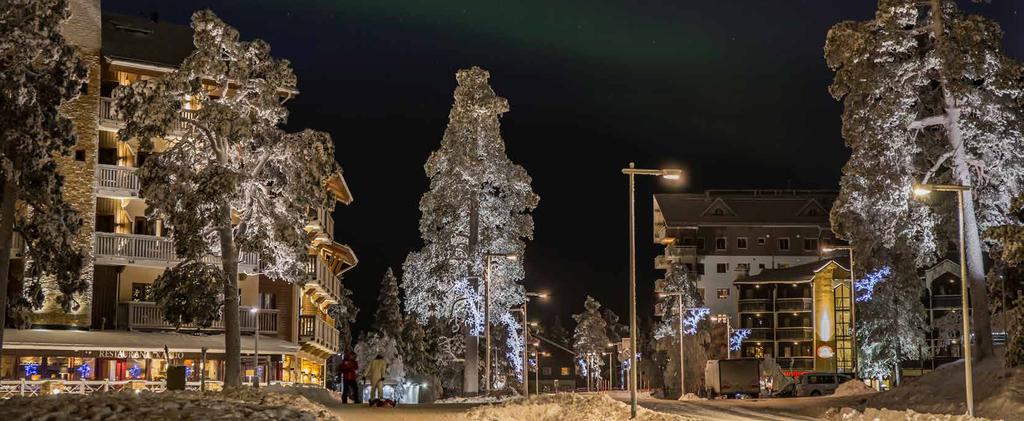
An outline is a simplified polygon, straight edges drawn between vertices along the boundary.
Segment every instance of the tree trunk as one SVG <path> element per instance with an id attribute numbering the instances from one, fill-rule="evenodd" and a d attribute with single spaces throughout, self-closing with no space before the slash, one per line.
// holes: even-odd
<path id="1" fill-rule="evenodd" d="M 225 274 L 223 319 L 225 330 L 225 364 L 224 385 L 230 387 L 241 387 L 240 325 L 238 279 L 238 255 L 234 240 L 233 228 L 231 224 L 231 207 L 226 203 L 221 205 L 222 218 L 228 226 L 218 229 L 221 248 L 223 270 Z"/>
<path id="2" fill-rule="evenodd" d="M 19 193 L 17 185 L 10 179 L 11 175 L 9 173 L 4 182 L 2 203 L 0 203 L 0 355 L 2 355 L 3 347 L 3 334 L 6 323 L 6 316 L 8 304 L 8 296 L 7 291 L 8 287 L 11 249 L 15 212 L 15 206 Z"/>
<path id="3" fill-rule="evenodd" d="M 973 192 L 969 190 L 964 192 L 964 232 L 967 267 L 967 280 L 960 280 L 967 283 L 970 289 L 976 348 L 975 359 L 980 361 L 993 354 L 989 302 L 984 269 L 979 230 L 974 207 Z M 963 186 L 973 186 L 966 156 L 963 136 L 959 126 L 960 112 L 957 103 L 948 86 L 951 75 L 946 74 L 944 67 L 940 67 L 940 81 L 942 86 L 947 120 L 946 130 L 950 147 L 953 152 L 952 165 L 955 180 Z M 940 50 L 944 47 L 945 34 L 944 17 L 941 6 L 944 0 L 931 0 L 932 18 L 932 33 Z M 969 346 L 970 337 L 964 339 Z"/>
<path id="4" fill-rule="evenodd" d="M 465 343 L 465 352 L 463 378 L 463 392 L 472 394 L 479 393 L 479 338 L 474 330 L 475 328 L 475 321 L 473 321 L 473 328 L 467 329 L 464 337 Z M 470 210 L 470 221 L 468 247 L 469 251 L 468 256 L 472 259 L 476 254 L 479 237 L 479 223 L 478 198 L 474 196 Z M 479 281 L 474 286 L 473 290 L 478 292 Z M 466 263 L 472 267 L 471 262 Z M 473 276 L 476 274 L 469 274 Z"/>

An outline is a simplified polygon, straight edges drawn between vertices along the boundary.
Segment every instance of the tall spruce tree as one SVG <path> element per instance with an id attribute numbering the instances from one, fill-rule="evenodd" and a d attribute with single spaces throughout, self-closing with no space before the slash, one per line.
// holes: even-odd
<path id="1" fill-rule="evenodd" d="M 174 231 L 175 252 L 186 262 L 202 262 L 205 255 L 220 256 L 223 275 L 225 342 L 225 385 L 240 386 L 240 342 L 238 268 L 240 252 L 257 253 L 263 275 L 287 282 L 302 282 L 306 276 L 308 238 L 304 230 L 309 208 L 333 209 L 334 202 L 325 182 L 340 171 L 329 135 L 309 130 L 297 133 L 286 133 L 278 127 L 288 116 L 284 103 L 298 83 L 287 61 L 272 58 L 269 45 L 261 40 L 240 41 L 238 32 L 207 10 L 192 14 L 195 48 L 178 69 L 155 79 L 142 80 L 114 90 L 115 108 L 126 126 L 118 132 L 121 140 L 138 139 L 141 151 L 152 151 L 155 138 L 165 138 L 172 133 L 179 135 L 169 148 L 149 158 L 138 171 L 142 195 L 147 201 L 149 216 L 162 218 Z"/>
<path id="2" fill-rule="evenodd" d="M 603 362 L 602 353 L 608 351 L 609 338 L 607 332 L 607 323 L 600 311 L 601 305 L 598 301 L 588 295 L 584 304 L 584 312 L 572 316 L 577 323 L 573 337 L 573 349 L 576 354 L 578 363 L 584 367 L 583 374 L 587 377 L 588 387 L 594 379 L 601 379 L 600 372 Z"/>
<path id="3" fill-rule="evenodd" d="M 841 192 L 832 209 L 833 231 L 856 247 L 859 267 L 881 267 L 881 257 L 894 253 L 915 258 L 919 265 L 927 264 L 943 253 L 948 240 L 955 239 L 957 219 L 953 197 L 933 198 L 931 207 L 912 197 L 911 185 L 923 181 L 971 186 L 964 199 L 968 281 L 972 291 L 973 318 L 977 341 L 978 360 L 992 354 L 990 317 L 979 233 L 985 228 L 1004 223 L 1011 198 L 1020 193 L 1024 171 L 1021 105 L 1023 68 L 1000 50 L 1002 31 L 996 23 L 981 17 L 962 14 L 954 0 L 880 0 L 874 20 L 842 23 L 830 29 L 824 51 L 828 66 L 837 73 L 829 92 L 844 105 L 842 134 L 852 153 L 842 173 Z M 914 266 L 903 265 L 908 272 L 894 275 L 899 279 L 911 279 Z"/>
<path id="4" fill-rule="evenodd" d="M 391 268 L 388 268 L 381 282 L 372 329 L 378 331 L 387 333 L 391 337 L 399 341 L 402 337 L 403 323 L 398 283 Z"/>
<path id="5" fill-rule="evenodd" d="M 466 327 L 464 386 L 468 392 L 477 381 L 478 353 L 475 337 L 483 332 L 482 300 L 485 257 L 488 253 L 514 253 L 521 257 L 525 249 L 525 240 L 533 238 L 533 220 L 530 214 L 540 199 L 531 189 L 531 180 L 524 169 L 508 159 L 500 132 L 499 117 L 508 110 L 507 100 L 497 96 L 488 84 L 489 73 L 477 67 L 458 71 L 454 102 L 440 148 L 432 153 L 424 167 L 431 185 L 420 201 L 420 230 L 424 245 L 422 249 L 409 255 L 404 263 L 402 286 L 407 311 L 424 322 L 431 317 L 450 319 Z M 524 291 L 519 282 L 524 278 L 523 258 L 515 260 L 497 259 L 493 261 L 490 279 L 492 324 L 499 323 L 502 314 L 524 302 Z"/>
<path id="6" fill-rule="evenodd" d="M 80 218 L 62 196 L 63 177 L 58 173 L 57 158 L 68 156 L 77 140 L 72 121 L 59 112 L 62 105 L 78 97 L 82 85 L 87 79 L 87 67 L 76 51 L 61 34 L 61 25 L 71 17 L 67 0 L 11 0 L 0 3 L 0 182 L 2 186 L 0 193 L 0 352 L 3 345 L 2 330 L 6 325 L 11 248 L 13 233 L 18 231 L 25 240 L 30 269 L 26 276 L 31 295 L 29 300 L 15 300 L 34 306 L 42 306 L 40 279 L 43 273 L 53 276 L 59 293 L 55 300 L 65 312 L 78 311 L 77 294 L 88 291 L 90 283 L 81 277 L 82 255 L 73 242 L 81 223 Z"/>

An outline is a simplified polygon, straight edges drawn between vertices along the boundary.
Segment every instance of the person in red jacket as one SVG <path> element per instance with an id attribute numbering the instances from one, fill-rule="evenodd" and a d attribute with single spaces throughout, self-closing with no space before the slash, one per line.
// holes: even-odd
<path id="1" fill-rule="evenodd" d="M 350 393 L 353 403 L 361 403 L 361 395 L 357 389 L 357 379 L 358 365 L 352 353 L 348 351 L 339 365 L 339 370 L 342 375 L 343 384 L 342 401 L 343 404 L 347 403 Z"/>

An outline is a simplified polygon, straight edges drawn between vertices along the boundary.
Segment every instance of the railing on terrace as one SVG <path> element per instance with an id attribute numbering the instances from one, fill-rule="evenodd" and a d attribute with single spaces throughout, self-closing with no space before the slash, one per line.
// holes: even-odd
<path id="1" fill-rule="evenodd" d="M 158 266 L 170 266 L 180 261 L 175 254 L 171 238 L 146 235 L 95 232 L 94 254 L 98 258 L 106 258 L 127 261 L 124 263 L 147 264 Z M 254 273 L 258 265 L 258 254 L 242 252 L 239 256 L 239 271 L 245 273 Z M 221 259 L 217 256 L 208 255 L 203 258 L 204 263 L 221 264 Z"/>
<path id="2" fill-rule="evenodd" d="M 325 233 L 333 239 L 334 221 L 332 213 L 323 208 L 318 208 L 314 211 L 311 211 L 309 216 L 310 220 L 308 224 L 317 228 L 321 232 Z"/>
<path id="3" fill-rule="evenodd" d="M 299 315 L 299 342 L 309 342 L 317 344 L 335 353 L 339 348 L 339 333 L 337 329 L 330 325 L 320 317 L 315 315 Z"/>
<path id="4" fill-rule="evenodd" d="M 306 264 L 306 268 L 309 279 L 307 286 L 320 290 L 330 296 L 332 300 L 336 302 L 340 300 L 341 288 L 341 282 L 320 257 L 316 255 L 310 255 Z"/>
<path id="5" fill-rule="evenodd" d="M 778 341 L 798 341 L 813 340 L 813 328 L 809 327 L 781 327 L 776 329 L 776 336 Z"/>
<path id="6" fill-rule="evenodd" d="M 139 197 L 140 183 L 136 172 L 137 168 L 113 165 L 97 164 L 96 169 L 96 181 L 98 189 L 101 193 L 105 192 L 120 197 Z"/>
<path id="7" fill-rule="evenodd" d="M 124 380 L 120 381 L 110 380 L 1 380 L 0 385 L 0 399 L 7 399 L 18 396 L 23 397 L 41 396 L 45 393 L 60 393 L 85 395 L 100 392 L 137 391 L 147 391 L 155 393 L 167 391 L 166 381 L 162 380 L 155 381 L 149 380 Z M 277 381 L 271 381 L 270 385 L 289 387 L 317 388 L 322 386 L 314 384 L 307 384 Z M 206 380 L 206 390 L 218 390 L 222 388 L 223 382 L 215 380 Z M 198 381 L 187 381 L 184 390 L 201 391 L 202 383 Z M 243 382 L 243 386 L 251 386 L 251 383 Z"/>
<path id="8" fill-rule="evenodd" d="M 739 312 L 767 312 L 772 311 L 771 299 L 741 299 L 738 301 L 739 307 Z"/>
<path id="9" fill-rule="evenodd" d="M 114 123 L 118 125 L 123 122 L 113 113 L 113 102 L 112 98 L 100 97 L 100 118 L 101 122 Z M 180 113 L 181 117 L 188 119 L 192 119 L 196 117 L 196 110 L 182 110 Z M 183 131 L 187 128 L 187 124 L 181 121 L 176 124 L 175 132 Z"/>
<path id="10" fill-rule="evenodd" d="M 119 325 L 131 330 L 141 329 L 168 330 L 173 330 L 174 326 L 165 320 L 163 309 L 154 302 L 127 302 L 119 304 L 117 317 Z M 251 333 L 256 325 L 257 315 L 261 334 L 278 334 L 279 311 L 274 309 L 259 309 L 256 315 L 251 314 L 251 307 L 239 307 L 240 329 L 242 333 Z M 202 330 L 210 331 L 224 331 L 223 319 L 213 321 L 211 326 Z M 199 326 L 192 324 L 181 325 L 181 330 L 198 330 Z"/>
<path id="11" fill-rule="evenodd" d="M 776 311 L 783 312 L 796 312 L 811 311 L 813 306 L 813 300 L 810 298 L 780 298 L 776 300 Z"/>
<path id="12" fill-rule="evenodd" d="M 770 341 L 774 340 L 773 330 L 770 328 L 750 328 L 750 333 L 745 340 L 748 341 Z"/>

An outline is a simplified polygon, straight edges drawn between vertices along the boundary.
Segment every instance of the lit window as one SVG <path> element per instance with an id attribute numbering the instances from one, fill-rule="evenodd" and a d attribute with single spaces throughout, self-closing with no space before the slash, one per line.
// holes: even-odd
<path id="1" fill-rule="evenodd" d="M 568 376 L 570 375 L 569 371 L 569 367 L 561 367 L 560 370 L 560 375 L 563 376 Z"/>
<path id="2" fill-rule="evenodd" d="M 717 288 L 717 293 L 718 299 L 726 299 L 728 298 L 730 294 L 730 290 L 727 288 L 719 288 L 718 290 Z"/>

